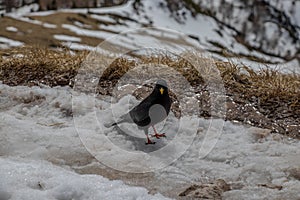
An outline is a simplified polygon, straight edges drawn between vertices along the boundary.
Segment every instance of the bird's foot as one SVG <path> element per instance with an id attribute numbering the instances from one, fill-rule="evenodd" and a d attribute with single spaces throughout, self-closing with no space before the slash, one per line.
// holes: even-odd
<path id="1" fill-rule="evenodd" d="M 156 133 L 150 136 L 155 137 L 158 139 L 160 139 L 162 137 L 166 137 L 165 133 L 159 134 L 160 133 Z"/>
<path id="2" fill-rule="evenodd" d="M 148 137 L 147 142 L 145 142 L 146 145 L 151 144 L 155 144 L 155 142 L 152 142 Z"/>

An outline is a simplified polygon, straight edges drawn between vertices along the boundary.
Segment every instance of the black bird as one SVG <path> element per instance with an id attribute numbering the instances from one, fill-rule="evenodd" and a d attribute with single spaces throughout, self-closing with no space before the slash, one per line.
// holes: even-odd
<path id="1" fill-rule="evenodd" d="M 164 120 L 168 116 L 172 102 L 169 96 L 167 84 L 165 80 L 158 80 L 152 93 L 147 97 L 139 104 L 127 113 L 121 116 L 117 122 L 112 124 L 111 126 L 117 125 L 121 123 L 135 123 L 138 127 L 140 129 L 144 130 L 147 140 L 146 144 L 154 144 L 156 143 L 151 141 L 148 135 L 149 130 L 148 130 L 151 125 L 155 133 L 151 136 L 158 138 L 162 137 L 166 137 L 165 134 L 166 133 L 158 134 L 154 126 L 154 125 Z"/>

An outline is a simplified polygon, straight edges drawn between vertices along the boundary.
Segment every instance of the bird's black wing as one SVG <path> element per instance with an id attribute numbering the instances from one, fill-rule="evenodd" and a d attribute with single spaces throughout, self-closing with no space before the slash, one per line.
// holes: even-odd
<path id="1" fill-rule="evenodd" d="M 126 114 L 122 115 L 118 121 L 114 123 L 106 125 L 106 127 L 109 127 L 114 126 L 121 123 L 136 123 L 137 125 L 142 127 L 150 124 L 151 120 L 149 116 L 149 110 L 153 103 L 153 98 L 150 98 L 148 97 L 141 102 Z"/>
<path id="2" fill-rule="evenodd" d="M 154 100 L 156 100 L 150 95 L 149 97 L 145 99 L 139 104 L 130 111 L 129 113 L 132 119 L 137 125 L 141 126 L 145 126 L 149 124 L 151 120 L 150 121 L 149 112 L 150 107 L 154 104 Z"/>

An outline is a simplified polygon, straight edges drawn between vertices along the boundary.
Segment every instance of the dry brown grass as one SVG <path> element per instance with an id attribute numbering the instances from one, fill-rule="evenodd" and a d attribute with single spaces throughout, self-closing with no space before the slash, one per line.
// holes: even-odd
<path id="1" fill-rule="evenodd" d="M 247 99 L 255 98 L 259 98 L 260 103 L 269 102 L 269 101 L 278 100 L 288 102 L 292 105 L 299 103 L 300 95 L 300 74 L 283 74 L 278 71 L 270 69 L 263 69 L 256 71 L 246 66 L 240 67 L 231 63 L 217 62 L 218 67 L 222 73 L 223 80 L 226 86 L 232 90 L 240 93 Z"/>
<path id="2" fill-rule="evenodd" d="M 277 126 L 281 129 L 277 132 L 288 134 L 288 125 L 299 125 L 300 115 L 300 75 L 296 74 L 283 74 L 277 71 L 269 69 L 264 69 L 259 71 L 255 71 L 246 66 L 241 67 L 229 62 L 213 61 L 219 71 L 226 90 L 227 95 L 233 98 L 235 102 L 242 105 L 251 104 L 268 119 L 263 125 L 254 121 L 254 125 L 270 128 L 277 122 L 283 123 Z M 0 81 L 9 85 L 33 85 L 46 84 L 51 86 L 62 85 L 68 85 L 72 87 L 74 83 L 74 79 L 78 70 L 85 59 L 89 52 L 77 52 L 73 54 L 67 49 L 59 50 L 52 50 L 47 48 L 31 47 L 22 47 L 0 52 Z M 134 59 L 129 59 L 125 57 L 115 59 L 105 71 L 100 80 L 100 85 L 107 87 L 106 94 L 110 94 L 112 87 L 117 81 L 121 77 L 130 69 L 141 64 L 159 63 L 173 68 L 179 72 L 195 87 L 205 88 L 205 80 L 210 73 L 210 65 L 204 65 L 201 69 L 201 74 L 195 70 L 191 64 L 182 57 L 171 57 L 167 55 L 151 55 L 149 56 L 141 56 Z M 205 58 L 197 58 L 199 65 L 206 62 Z M 296 128 L 292 136 L 299 137 L 300 135 Z M 231 120 L 236 119 L 236 116 L 228 118 Z M 238 120 L 242 120 L 243 117 L 237 116 Z"/>
<path id="3" fill-rule="evenodd" d="M 267 69 L 263 69 L 259 71 L 255 71 L 246 66 L 241 67 L 229 62 L 225 62 L 215 61 L 215 64 L 220 72 L 224 84 L 226 88 L 238 93 L 246 99 L 250 100 L 255 98 L 259 99 L 259 103 L 263 103 L 275 101 L 282 101 L 294 106 L 299 104 L 300 94 L 300 75 L 294 74 L 284 74 L 275 70 Z M 185 59 L 181 57 L 175 59 L 164 55 L 157 57 L 141 57 L 136 61 L 128 60 L 124 58 L 116 59 L 108 70 L 104 73 L 104 77 L 109 80 L 118 79 L 130 69 L 139 64 L 143 64 L 158 63 L 166 65 L 173 68 L 179 72 L 194 86 L 204 83 L 203 76 L 208 75 L 213 75 L 213 73 L 208 72 L 210 65 L 202 65 L 202 73 L 201 74 L 193 68 L 192 64 Z M 199 59 L 205 59 L 204 57 Z"/>
<path id="4" fill-rule="evenodd" d="M 0 78 L 5 84 L 14 85 L 31 85 L 46 84 L 51 86 L 62 85 L 68 85 L 70 80 L 75 76 L 78 68 L 79 68 L 82 61 L 88 53 L 86 52 L 82 52 L 72 55 L 66 48 L 61 51 L 53 50 L 47 48 L 33 47 L 24 47 L 22 48 L 18 48 L 2 51 L 0 53 L 1 56 L 0 61 L 0 70 L 1 68 Z"/>
<path id="5" fill-rule="evenodd" d="M 52 50 L 48 48 L 30 46 L 30 47 L 15 48 L 13 49 L 0 51 L 0 62 L 1 70 L 0 79 L 6 83 L 12 85 L 28 85 L 31 81 L 42 82 L 46 80 L 44 78 L 49 77 L 48 84 L 52 86 L 61 84 L 50 81 L 51 78 L 63 76 L 71 80 L 75 76 L 77 71 L 89 52 L 85 51 L 80 51 L 72 54 L 68 49 L 56 50 Z M 271 99 L 275 99 L 289 101 L 292 106 L 299 103 L 300 87 L 300 76 L 297 74 L 283 74 L 277 71 L 269 69 L 264 69 L 259 71 L 255 71 L 246 66 L 241 67 L 229 62 L 214 61 L 221 75 L 226 88 L 239 92 L 249 99 L 255 97 L 259 98 L 261 103 L 266 102 Z M 173 68 L 182 74 L 190 82 L 194 85 L 204 83 L 203 77 L 203 73 L 200 75 L 187 60 L 181 57 L 173 58 L 166 55 L 156 56 L 143 56 L 135 60 L 124 58 L 117 58 L 104 73 L 102 79 L 108 80 L 112 81 L 121 77 L 129 70 L 140 64 L 159 63 Z M 207 70 L 208 66 L 204 65 L 203 70 Z"/>

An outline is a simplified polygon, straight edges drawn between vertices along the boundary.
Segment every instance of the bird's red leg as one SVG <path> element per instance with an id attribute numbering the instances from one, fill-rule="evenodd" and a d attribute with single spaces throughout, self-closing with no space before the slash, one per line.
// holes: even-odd
<path id="1" fill-rule="evenodd" d="M 150 136 L 146 135 L 147 137 L 147 142 L 145 143 L 146 145 L 151 144 L 155 144 L 155 142 L 152 142 L 149 137 Z"/>
<path id="2" fill-rule="evenodd" d="M 166 137 L 165 133 L 160 134 L 158 133 L 157 132 L 154 126 L 152 126 L 153 129 L 155 134 L 150 136 L 155 137 L 158 139 L 161 137 Z"/>

